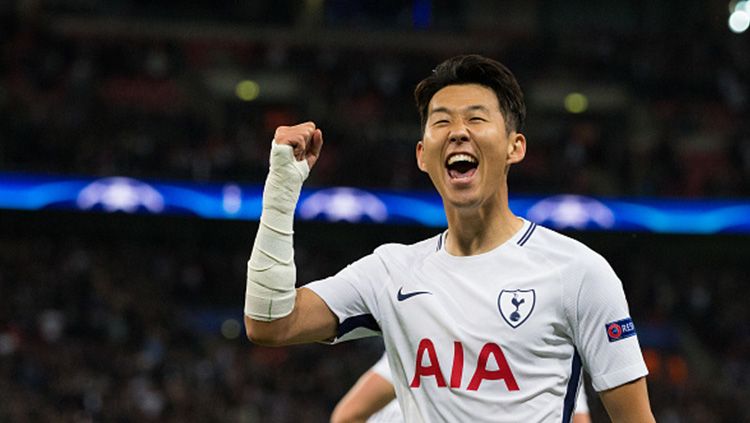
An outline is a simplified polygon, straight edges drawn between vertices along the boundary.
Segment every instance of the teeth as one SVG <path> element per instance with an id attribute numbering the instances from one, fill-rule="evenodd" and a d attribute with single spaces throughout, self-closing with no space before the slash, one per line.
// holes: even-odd
<path id="1" fill-rule="evenodd" d="M 450 157 L 449 158 L 447 164 L 451 165 L 457 162 L 463 161 L 471 163 L 477 163 L 476 159 L 471 156 L 467 154 L 456 154 Z"/>

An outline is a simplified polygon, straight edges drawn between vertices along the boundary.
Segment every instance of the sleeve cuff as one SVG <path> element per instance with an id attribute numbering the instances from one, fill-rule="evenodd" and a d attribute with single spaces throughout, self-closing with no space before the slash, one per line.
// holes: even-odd
<path id="1" fill-rule="evenodd" d="M 592 376 L 592 385 L 595 391 L 599 392 L 617 387 L 640 378 L 648 375 L 648 371 L 644 362 L 640 362 L 614 372 L 607 373 L 602 375 Z"/>

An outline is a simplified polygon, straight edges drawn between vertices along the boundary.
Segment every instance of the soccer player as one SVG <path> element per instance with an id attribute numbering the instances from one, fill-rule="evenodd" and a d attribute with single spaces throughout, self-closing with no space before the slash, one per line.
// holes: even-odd
<path id="1" fill-rule="evenodd" d="M 246 332 L 251 341 L 270 346 L 321 341 L 338 342 L 382 333 L 393 375 L 399 405 L 407 422 L 519 422 L 570 421 L 582 368 L 586 370 L 613 422 L 653 422 L 645 379 L 647 372 L 621 283 L 605 259 L 579 242 L 514 215 L 508 205 L 507 175 L 512 165 L 522 162 L 527 150 L 524 133 L 525 105 L 520 87 L 511 72 L 501 63 L 475 54 L 449 58 L 416 86 L 415 96 L 423 133 L 416 145 L 416 165 L 429 176 L 443 200 L 448 230 L 413 245 L 386 244 L 332 276 L 295 289 L 293 214 L 303 182 L 321 154 L 324 134 L 313 122 L 277 128 L 271 148 L 270 168 L 264 191 L 262 216 L 248 264 L 245 309 Z"/>
<path id="2" fill-rule="evenodd" d="M 354 385 L 337 404 L 331 416 L 331 423 L 353 423 L 357 422 L 378 423 L 403 423 L 403 417 L 397 402 L 391 374 L 386 355 L 384 355 L 367 371 L 362 375 Z"/>
<path id="3" fill-rule="evenodd" d="M 356 423 L 360 422 L 375 423 L 399 423 L 404 421 L 397 403 L 390 370 L 385 353 L 373 366 L 360 377 L 356 383 L 344 396 L 335 407 L 331 417 L 331 423 Z M 576 401 L 573 423 L 591 423 L 585 390 L 581 384 Z"/>

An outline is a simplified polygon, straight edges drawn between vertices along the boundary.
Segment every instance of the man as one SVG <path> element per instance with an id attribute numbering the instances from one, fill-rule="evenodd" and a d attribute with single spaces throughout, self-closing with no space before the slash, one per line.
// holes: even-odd
<path id="1" fill-rule="evenodd" d="M 356 383 L 344 396 L 335 407 L 331 417 L 331 423 L 399 423 L 404 421 L 397 402 L 390 369 L 385 353 L 373 366 L 360 377 Z M 575 410 L 572 423 L 591 423 L 585 390 L 581 384 L 576 401 Z"/>
<path id="2" fill-rule="evenodd" d="M 444 61 L 416 87 L 415 96 L 424 134 L 416 147 L 417 166 L 429 176 L 443 200 L 448 226 L 445 232 L 412 245 L 386 244 L 333 276 L 295 290 L 292 220 L 301 185 L 322 152 L 323 134 L 312 122 L 277 129 L 272 144 L 269 173 L 264 192 L 262 217 L 248 265 L 245 310 L 246 332 L 252 341 L 269 346 L 321 341 L 337 342 L 382 333 L 393 375 L 399 404 L 407 422 L 470 422 L 570 421 L 582 367 L 587 370 L 613 422 L 653 422 L 645 380 L 647 373 L 621 283 L 603 258 L 580 243 L 514 215 L 508 206 L 507 176 L 511 166 L 524 160 L 527 142 L 522 132 L 525 118 L 524 98 L 514 76 L 503 64 L 477 55 L 466 55 Z"/>
<path id="3" fill-rule="evenodd" d="M 365 372 L 339 402 L 334 409 L 330 419 L 330 423 L 357 423 L 361 422 L 374 423 L 400 423 L 404 421 L 396 400 L 396 396 L 386 355 L 384 354 L 369 370 Z"/>

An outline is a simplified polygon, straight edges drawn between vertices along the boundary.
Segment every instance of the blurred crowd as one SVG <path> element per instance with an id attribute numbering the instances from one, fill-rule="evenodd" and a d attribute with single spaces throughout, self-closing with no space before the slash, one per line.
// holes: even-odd
<path id="1" fill-rule="evenodd" d="M 750 278 L 750 272 L 743 263 L 742 254 L 731 251 L 742 246 L 742 240 L 715 239 L 711 241 L 696 239 L 691 241 L 665 238 L 660 240 L 648 239 L 635 240 L 631 245 L 632 250 L 614 254 L 611 262 L 623 281 L 632 314 L 640 317 L 637 324 L 639 337 L 649 371 L 649 392 L 657 421 L 670 423 L 689 422 L 721 422 L 744 421 L 750 419 L 750 414 L 741 404 L 750 393 L 750 331 L 740 322 L 750 317 L 750 310 L 744 304 L 743 293 L 747 292 L 747 282 Z M 692 247 L 675 247 L 680 242 L 694 243 Z M 672 249 L 671 253 L 664 253 L 665 249 Z"/>
<path id="2" fill-rule="evenodd" d="M 378 337 L 334 346 L 312 345 L 271 349 L 251 345 L 244 337 L 241 316 L 247 248 L 239 237 L 227 243 L 224 235 L 202 240 L 196 236 L 157 241 L 118 236 L 112 231 L 100 231 L 99 237 L 61 236 L 4 236 L 0 241 L 0 299 L 0 422 L 96 422 L 325 422 L 337 400 L 378 357 L 383 344 Z M 750 314 L 740 293 L 749 275 L 739 256 L 711 256 L 712 246 L 698 246 L 696 251 L 707 259 L 687 264 L 679 251 L 653 259 L 660 241 L 642 239 L 629 243 L 641 248 L 603 251 L 623 280 L 650 371 L 649 390 L 658 422 L 736 422 L 750 419 L 744 400 L 750 393 L 750 343 L 746 324 Z M 305 282 L 331 274 L 376 242 L 361 226 L 311 226 L 298 229 L 306 234 L 297 244 L 300 280 Z M 595 422 L 605 415 L 596 395 L 590 396 Z M 393 239 L 406 240 L 416 234 L 393 227 Z M 317 239 L 360 239 L 360 243 L 325 243 Z M 233 232 L 252 231 L 244 225 Z"/>
<path id="3" fill-rule="evenodd" d="M 198 245 L 182 246 L 112 239 L 99 241 L 66 238 L 32 237 L 25 239 L 3 239 L 0 243 L 0 393 L 0 422 L 325 422 L 331 409 L 350 383 L 378 357 L 383 346 L 378 340 L 338 347 L 309 346 L 274 349 L 251 346 L 245 338 L 242 318 L 244 254 L 226 250 L 205 251 Z"/>
<path id="4" fill-rule="evenodd" d="M 402 189 L 429 188 L 429 179 L 414 166 L 414 147 L 421 134 L 412 96 L 413 86 L 440 61 L 453 54 L 472 51 L 472 40 L 481 39 L 476 50 L 505 62 L 518 77 L 526 93 L 529 110 L 527 159 L 511 173 L 510 183 L 516 193 L 571 192 L 580 194 L 703 197 L 736 197 L 750 194 L 750 46 L 745 38 L 697 22 L 677 32 L 570 31 L 559 34 L 502 32 L 475 35 L 452 28 L 466 45 L 435 46 L 447 39 L 421 32 L 422 52 L 404 35 L 403 49 L 384 32 L 337 31 L 338 22 L 355 22 L 367 30 L 390 16 L 364 19 L 371 10 L 349 11 L 339 2 L 331 2 L 340 13 L 327 13 L 317 29 L 330 37 L 308 42 L 297 21 L 265 11 L 269 21 L 280 26 L 277 33 L 220 32 L 222 24 L 194 27 L 177 19 L 161 30 L 133 17 L 123 26 L 111 20 L 68 21 L 57 15 L 6 13 L 0 31 L 0 170 L 203 180 L 263 181 L 269 142 L 277 125 L 313 120 L 325 131 L 326 147 L 318 168 L 311 176 L 310 185 L 346 185 Z M 588 108 L 580 113 L 565 111 L 565 94 L 579 91 L 587 96 Z M 383 36 L 383 46 L 370 38 Z M 254 81 L 239 88 L 240 81 Z"/>

